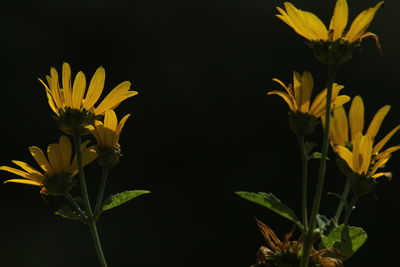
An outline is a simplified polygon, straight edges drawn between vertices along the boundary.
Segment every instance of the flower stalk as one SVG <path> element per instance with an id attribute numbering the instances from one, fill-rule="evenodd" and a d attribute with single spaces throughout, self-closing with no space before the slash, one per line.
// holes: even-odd
<path id="1" fill-rule="evenodd" d="M 308 265 L 310 252 L 312 247 L 313 237 L 314 232 L 316 224 L 316 220 L 320 205 L 325 178 L 326 166 L 326 161 L 328 152 L 329 144 L 329 134 L 331 113 L 331 109 L 332 91 L 333 85 L 336 75 L 338 65 L 328 65 L 327 93 L 326 100 L 325 123 L 323 139 L 322 148 L 322 157 L 321 157 L 318 175 L 317 185 L 312 208 L 308 230 L 305 235 L 301 261 L 300 267 L 307 267 Z"/>
<path id="2" fill-rule="evenodd" d="M 87 225 L 89 226 L 92 238 L 93 244 L 95 248 L 101 267 L 107 267 L 107 265 L 103 251 L 101 245 L 97 229 L 96 223 L 96 219 L 93 215 L 93 211 L 92 211 L 89 199 L 85 178 L 82 161 L 81 140 L 81 136 L 77 134 L 74 134 L 74 141 L 77 158 L 77 162 L 79 173 L 80 186 L 81 188 L 84 206 L 85 208 L 86 214 L 88 214 L 88 218 Z"/>
<path id="3" fill-rule="evenodd" d="M 308 229 L 308 221 L 307 200 L 307 195 L 308 173 L 308 156 L 305 147 L 304 135 L 298 135 L 298 139 L 300 151 L 302 166 L 302 191 L 301 195 L 302 207 L 302 221 L 304 228 L 305 233 Z"/>
<path id="4" fill-rule="evenodd" d="M 343 223 L 345 225 L 347 225 L 351 214 L 360 196 L 360 194 L 356 193 L 354 193 L 351 200 L 349 205 L 346 211 L 345 217 Z"/>
<path id="5" fill-rule="evenodd" d="M 344 206 L 351 188 L 351 182 L 349 178 L 346 178 L 346 182 L 342 193 L 341 196 L 341 198 L 336 211 L 335 216 L 336 219 L 339 223 L 339 220 L 343 211 Z"/>
<path id="6" fill-rule="evenodd" d="M 109 171 L 109 168 L 103 166 L 102 169 L 102 174 L 100 186 L 98 194 L 95 209 L 94 216 L 96 219 L 99 215 L 101 211 L 101 206 L 103 199 L 105 188 Z"/>

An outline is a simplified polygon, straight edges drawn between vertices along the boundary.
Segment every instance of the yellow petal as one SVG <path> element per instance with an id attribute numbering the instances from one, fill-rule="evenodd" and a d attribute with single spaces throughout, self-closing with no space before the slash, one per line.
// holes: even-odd
<path id="1" fill-rule="evenodd" d="M 4 166 L 0 166 L 0 170 L 6 171 L 17 175 L 24 178 L 32 180 L 31 179 L 33 178 L 34 181 L 34 174 L 31 174 L 25 171 L 20 170 L 12 167 Z"/>
<path id="2" fill-rule="evenodd" d="M 11 182 L 14 183 L 18 183 L 32 185 L 39 186 L 43 186 L 43 184 L 30 180 L 24 179 L 9 179 L 11 180 L 7 180 L 3 183 L 7 183 Z"/>
<path id="3" fill-rule="evenodd" d="M 345 145 L 345 143 L 349 141 L 348 134 L 348 123 L 347 116 L 343 107 L 341 106 L 333 111 L 333 118 L 331 126 L 334 129 L 331 131 L 335 133 L 332 137 L 331 135 L 331 140 L 337 145 Z"/>
<path id="4" fill-rule="evenodd" d="M 360 171 L 359 173 L 363 174 L 367 174 L 371 162 L 372 150 L 372 146 L 373 144 L 372 139 L 370 136 L 366 135 L 364 136 L 362 136 L 359 146 L 359 152 L 361 156 L 360 159 Z"/>
<path id="5" fill-rule="evenodd" d="M 345 147 L 340 145 L 336 147 L 336 150 L 339 156 L 347 163 L 348 167 L 354 171 L 355 171 L 353 165 L 353 156 L 352 152 L 351 152 Z"/>
<path id="6" fill-rule="evenodd" d="M 330 24 L 329 29 L 333 34 L 332 39 L 333 37 L 333 42 L 342 37 L 343 33 L 343 32 L 347 24 L 348 18 L 348 5 L 346 0 L 337 0 L 332 18 Z"/>
<path id="7" fill-rule="evenodd" d="M 112 110 L 107 110 L 105 114 L 104 121 L 104 125 L 105 129 L 104 130 L 104 134 L 107 148 L 108 147 L 113 147 L 113 143 L 115 131 L 117 127 L 118 123 L 116 115 L 114 111 Z"/>
<path id="8" fill-rule="evenodd" d="M 71 163 L 72 157 L 72 147 L 69 138 L 66 136 L 64 135 L 59 138 L 58 150 L 59 154 L 59 156 L 60 168 L 63 170 L 68 170 L 69 167 Z"/>
<path id="9" fill-rule="evenodd" d="M 293 88 L 295 101 L 297 109 L 300 109 L 301 105 L 301 103 L 302 95 L 301 97 L 302 91 L 301 77 L 300 74 L 298 72 L 294 71 L 293 74 Z"/>
<path id="10" fill-rule="evenodd" d="M 290 86 L 286 86 L 283 82 L 276 78 L 273 78 L 275 79 L 271 79 L 281 85 L 286 91 L 289 96 L 294 99 L 294 93 L 291 87 Z"/>
<path id="11" fill-rule="evenodd" d="M 344 39 L 350 43 L 356 42 L 360 40 L 361 36 L 365 33 L 374 17 L 376 13 L 382 6 L 384 2 L 380 1 L 375 7 L 367 9 L 362 12 L 356 17 L 351 26 Z"/>
<path id="12" fill-rule="evenodd" d="M 84 73 L 80 71 L 76 76 L 75 81 L 74 79 L 72 98 L 72 108 L 77 109 L 81 109 L 82 102 L 85 91 L 86 85 L 86 79 Z"/>
<path id="13" fill-rule="evenodd" d="M 32 167 L 28 164 L 24 162 L 16 160 L 12 160 L 12 162 L 24 170 L 29 173 L 32 173 L 37 174 L 43 176 L 43 174 L 38 171 L 34 168 Z"/>
<path id="14" fill-rule="evenodd" d="M 111 109 L 122 102 L 124 100 L 133 96 L 137 94 L 137 92 L 135 91 L 130 91 L 130 87 L 131 83 L 129 81 L 125 81 L 116 86 L 105 98 L 95 110 L 95 114 L 98 115 L 102 115 L 104 114 L 106 110 Z"/>
<path id="15" fill-rule="evenodd" d="M 30 146 L 32 147 L 29 147 L 30 152 L 33 157 L 38 164 L 45 172 L 48 176 L 52 176 L 54 173 L 53 169 L 50 164 L 48 160 L 43 151 L 39 148 L 35 146 Z"/>
<path id="16" fill-rule="evenodd" d="M 54 173 L 55 175 L 60 174 L 64 171 L 62 168 L 61 162 L 59 149 L 58 144 L 49 144 L 47 150 L 47 154 L 50 164 L 54 171 Z"/>
<path id="17" fill-rule="evenodd" d="M 364 124 L 364 106 L 362 98 L 359 96 L 355 96 L 357 97 L 354 97 L 350 108 L 349 115 L 349 123 L 350 127 L 351 139 L 353 142 L 355 139 L 357 134 L 363 132 Z"/>
<path id="18" fill-rule="evenodd" d="M 360 149 L 360 145 L 362 137 L 363 137 L 361 133 L 358 133 L 356 136 L 353 146 L 353 152 L 352 150 L 353 156 L 353 169 L 356 173 L 361 174 L 361 165 L 362 161 Z"/>
<path id="19" fill-rule="evenodd" d="M 309 40 L 318 40 L 318 36 L 317 36 L 311 31 L 302 11 L 298 9 L 292 4 L 288 2 L 285 2 L 284 4 L 287 14 L 290 19 L 291 23 L 297 27 L 293 29 L 299 34 Z"/>
<path id="20" fill-rule="evenodd" d="M 69 64 L 64 62 L 62 68 L 62 82 L 64 93 L 65 103 L 67 107 L 71 107 L 72 105 L 72 96 L 71 77 L 71 69 Z"/>
<path id="21" fill-rule="evenodd" d="M 124 126 L 124 125 L 131 114 L 127 114 L 121 119 L 116 130 L 115 129 L 114 139 L 112 143 L 112 145 L 114 148 L 117 144 L 119 140 L 120 135 Z"/>
<path id="22" fill-rule="evenodd" d="M 301 78 L 302 87 L 301 102 L 300 110 L 304 113 L 308 113 L 310 105 L 310 101 L 313 88 L 314 85 L 313 80 L 312 74 L 308 72 L 304 72 Z"/>
<path id="23" fill-rule="evenodd" d="M 400 128 L 400 125 L 399 125 L 392 130 L 378 143 L 374 146 L 373 150 L 373 154 L 375 154 L 379 152 L 391 138 Z"/>
<path id="24" fill-rule="evenodd" d="M 310 31 L 317 41 L 318 40 L 328 40 L 328 31 L 325 26 L 319 18 L 312 13 L 306 11 L 302 11 L 302 13 Z"/>
<path id="25" fill-rule="evenodd" d="M 55 114 L 59 115 L 58 110 L 58 108 L 55 103 L 52 94 L 51 96 L 51 92 L 47 85 L 39 78 L 37 79 L 44 85 L 46 93 L 46 97 L 47 95 L 49 105 Z"/>
<path id="26" fill-rule="evenodd" d="M 96 71 L 91 80 L 90 83 L 87 94 L 86 95 L 84 103 L 84 108 L 88 110 L 92 109 L 95 103 L 97 102 L 101 95 L 103 91 L 105 80 L 105 70 L 103 67 L 99 67 Z"/>
<path id="27" fill-rule="evenodd" d="M 380 128 L 383 121 L 390 109 L 390 107 L 391 106 L 387 105 L 377 111 L 377 112 L 374 116 L 369 126 L 366 134 L 370 136 L 374 139 L 378 132 Z"/>
<path id="28" fill-rule="evenodd" d="M 288 105 L 291 111 L 294 112 L 296 111 L 294 100 L 293 98 L 292 98 L 287 94 L 281 91 L 271 91 L 267 93 L 269 94 L 267 95 L 274 95 L 274 94 L 279 96 L 283 98 L 283 99 Z"/>

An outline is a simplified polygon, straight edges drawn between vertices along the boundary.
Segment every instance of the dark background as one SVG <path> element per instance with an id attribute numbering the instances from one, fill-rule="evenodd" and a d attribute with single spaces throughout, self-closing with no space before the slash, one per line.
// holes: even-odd
<path id="1" fill-rule="evenodd" d="M 276 5 L 283 6 L 283 1 L 256 0 L 172 1 L 155 0 L 113 1 L 41 1 L 3 3 L 0 10 L 1 106 L 1 165 L 9 165 L 12 158 L 34 163 L 27 149 L 31 144 L 43 148 L 57 140 L 61 133 L 51 115 L 43 89 L 37 78 L 47 76 L 51 65 L 60 70 L 63 61 L 69 62 L 75 74 L 81 69 L 89 79 L 99 65 L 106 67 L 106 93 L 123 80 L 130 80 L 139 94 L 123 103 L 116 111 L 120 119 L 126 113 L 133 114 L 126 125 L 120 141 L 124 155 L 120 165 L 112 171 L 106 195 L 130 189 L 147 189 L 153 192 L 104 214 L 98 224 L 104 250 L 110 266 L 182 267 L 219 266 L 245 267 L 254 263 L 256 250 L 264 243 L 253 220 L 256 215 L 282 236 L 290 230 L 291 223 L 270 211 L 235 196 L 234 191 L 271 191 L 299 213 L 300 163 L 296 138 L 287 128 L 287 106 L 279 97 L 266 95 L 268 90 L 281 89 L 270 80 L 276 76 L 289 84 L 292 70 L 311 71 L 315 77 L 316 91 L 323 87 L 326 77 L 326 68 L 315 60 L 302 38 L 274 16 Z M 48 205 L 42 200 L 37 187 L 14 184 L 1 185 L 0 267 L 98 266 L 88 229 L 79 223 L 65 220 L 52 214 L 64 201 L 48 196 Z M 337 82 L 346 85 L 345 93 L 351 96 L 363 95 L 368 123 L 378 108 L 386 104 L 393 106 L 382 127 L 380 137 L 399 123 L 400 103 L 398 77 L 400 53 L 398 43 L 400 36 L 397 26 L 400 2 L 388 0 L 369 30 L 380 35 L 384 53 L 381 57 L 371 40 L 366 40 L 353 59 L 339 70 Z M 399 155 L 395 154 L 386 168 L 394 173 L 393 181 L 380 180 L 375 192 L 361 199 L 350 223 L 362 227 L 369 233 L 367 244 L 345 266 L 397 266 L 399 230 L 396 216 L 399 209 Z M 295 6 L 317 13 L 327 24 L 330 18 L 335 0 L 312 1 L 296 0 Z M 344 181 L 332 160 L 328 165 L 326 191 L 340 192 Z M 352 0 L 350 4 L 350 21 L 361 11 L 376 4 L 376 0 L 358 1 Z M 98 168 L 94 164 L 87 168 L 89 191 L 95 195 L 99 178 Z M 322 213 L 332 216 L 338 202 L 332 196 L 323 195 Z M 319 142 L 322 133 L 319 129 L 309 140 Z M 12 174 L 1 172 L 1 179 L 15 178 Z M 397 134 L 390 144 L 397 144 L 400 138 Z M 315 184 L 315 171 L 310 179 Z M 310 165 L 315 169 L 318 165 L 316 161 Z"/>

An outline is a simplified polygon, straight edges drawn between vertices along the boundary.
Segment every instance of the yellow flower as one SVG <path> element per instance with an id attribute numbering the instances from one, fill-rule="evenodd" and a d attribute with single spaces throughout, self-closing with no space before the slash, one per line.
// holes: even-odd
<path id="1" fill-rule="evenodd" d="M 307 114 L 317 118 L 319 118 L 325 114 L 326 100 L 327 90 L 325 89 L 317 95 L 311 104 L 311 98 L 313 87 L 313 77 L 309 72 L 305 72 L 301 75 L 297 72 L 293 72 L 293 85 L 289 84 L 287 87 L 281 80 L 275 78 L 272 80 L 278 83 L 284 88 L 286 92 L 275 90 L 267 93 L 270 95 L 275 94 L 281 96 L 288 105 L 292 113 L 298 113 Z M 332 90 L 332 109 L 335 109 L 341 106 L 350 100 L 350 97 L 346 95 L 339 95 L 340 92 L 344 87 L 335 83 L 334 82 Z"/>
<path id="2" fill-rule="evenodd" d="M 118 147 L 118 143 L 120 135 L 125 123 L 131 114 L 125 115 L 118 124 L 117 116 L 113 110 L 107 110 L 104 119 L 104 123 L 98 120 L 97 119 L 95 123 L 95 127 L 91 127 L 91 131 L 95 137 L 98 143 L 97 147 L 115 149 Z"/>
<path id="3" fill-rule="evenodd" d="M 359 95 L 353 98 L 348 117 L 343 107 L 341 107 L 333 111 L 333 116 L 331 119 L 330 130 L 331 146 L 336 151 L 338 145 L 347 146 L 351 151 L 351 148 L 354 144 L 356 138 L 359 133 L 363 134 L 364 130 L 364 104 L 362 99 Z M 378 133 L 383 121 L 390 109 L 390 105 L 386 105 L 377 111 L 369 125 L 365 134 L 372 138 L 371 139 L 373 144 L 376 136 Z M 389 151 L 393 152 L 400 149 L 400 146 L 391 147 L 381 152 L 382 149 L 395 133 L 400 129 L 400 124 L 393 129 L 389 133 L 373 146 L 372 154 L 376 156 L 381 153 L 385 154 Z"/>
<path id="4" fill-rule="evenodd" d="M 124 100 L 137 94 L 137 91 L 130 91 L 130 87 L 131 83 L 128 81 L 123 82 L 116 86 L 104 99 L 97 107 L 93 107 L 99 99 L 103 91 L 105 80 L 105 70 L 102 66 L 98 68 L 92 78 L 89 85 L 88 90 L 85 95 L 86 87 L 86 79 L 84 74 L 81 70 L 76 76 L 71 87 L 71 69 L 69 63 L 63 63 L 62 70 L 62 87 L 60 87 L 59 82 L 58 73 L 56 69 L 52 67 L 50 70 L 50 76 L 46 76 L 48 86 L 40 79 L 41 83 L 44 85 L 50 106 L 58 116 L 60 111 L 68 108 L 80 110 L 92 110 L 97 115 L 103 115 L 106 110 L 115 108 Z"/>
<path id="5" fill-rule="evenodd" d="M 61 136 L 59 139 L 59 143 L 50 144 L 47 149 L 47 157 L 41 149 L 35 146 L 29 147 L 29 151 L 39 166 L 41 167 L 42 171 L 39 171 L 23 161 L 13 160 L 12 162 L 22 169 L 5 166 L 1 166 L 0 170 L 6 171 L 17 175 L 25 179 L 10 179 L 5 181 L 5 183 L 12 182 L 33 185 L 42 187 L 41 192 L 42 193 L 57 195 L 63 194 L 69 191 L 74 184 L 71 178 L 78 173 L 77 158 L 75 155 L 72 159 L 72 149 L 70 141 L 67 136 Z M 81 145 L 83 166 L 87 165 L 96 158 L 96 153 L 93 147 L 87 147 L 89 141 L 85 141 Z"/>
<path id="6" fill-rule="evenodd" d="M 373 139 L 371 136 L 365 135 L 358 133 L 355 138 L 353 146 L 352 151 L 348 148 L 344 146 L 340 145 L 336 148 L 339 155 L 347 164 L 350 169 L 355 173 L 363 177 L 367 178 L 371 178 L 375 179 L 382 176 L 386 176 L 391 178 L 391 173 L 383 172 L 377 173 L 378 168 L 383 168 L 390 158 L 393 151 L 388 151 L 385 153 L 381 153 L 374 157 L 373 152 Z"/>
<path id="7" fill-rule="evenodd" d="M 106 168 L 110 168 L 116 165 L 119 161 L 121 154 L 119 143 L 118 143 L 120 135 L 125 123 L 131 114 L 125 115 L 118 124 L 117 116 L 113 110 L 107 110 L 104 119 L 104 123 L 96 119 L 95 126 L 96 127 L 90 126 L 90 130 L 95 137 L 97 141 L 97 152 L 98 156 L 97 160 L 100 165 Z"/>
<path id="8" fill-rule="evenodd" d="M 49 104 L 54 113 L 59 117 L 60 127 L 65 133 L 72 135 L 86 133 L 88 125 L 94 125 L 95 118 L 99 115 L 104 115 L 107 110 L 115 108 L 124 100 L 137 94 L 137 92 L 129 90 L 131 83 L 128 81 L 123 82 L 116 86 L 103 100 L 100 104 L 95 107 L 103 91 L 105 80 L 105 71 L 102 66 L 97 69 L 90 82 L 87 92 L 86 91 L 86 79 L 84 73 L 80 71 L 76 76 L 72 85 L 71 80 L 71 69 L 68 63 L 63 63 L 62 70 L 62 86 L 60 88 L 58 71 L 52 67 L 50 70 L 50 76 L 46 76 L 48 85 L 40 79 L 45 88 Z"/>
<path id="9" fill-rule="evenodd" d="M 376 13 L 382 6 L 384 2 L 382 1 L 377 4 L 373 7 L 363 11 L 355 18 L 348 31 L 344 34 L 348 19 L 348 6 L 346 0 L 337 0 L 333 15 L 328 30 L 322 21 L 317 16 L 312 13 L 298 9 L 294 5 L 289 2 L 285 2 L 284 5 L 285 10 L 279 7 L 277 7 L 279 14 L 275 15 L 287 24 L 297 33 L 310 41 L 335 41 L 342 39 L 348 43 L 360 42 L 363 38 L 371 36 L 376 37 L 373 33 L 366 32 Z"/>

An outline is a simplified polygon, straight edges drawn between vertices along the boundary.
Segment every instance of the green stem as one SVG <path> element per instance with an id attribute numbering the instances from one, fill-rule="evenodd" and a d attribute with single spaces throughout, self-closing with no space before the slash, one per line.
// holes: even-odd
<path id="1" fill-rule="evenodd" d="M 106 184 L 109 171 L 109 168 L 103 167 L 102 170 L 102 174 L 100 186 L 98 195 L 96 203 L 95 211 L 94 213 L 96 218 L 98 216 L 100 211 L 103 198 Z"/>
<path id="2" fill-rule="evenodd" d="M 339 204 L 336 211 L 335 215 L 336 221 L 337 219 L 338 223 L 341 216 L 343 209 L 345 205 L 346 200 L 347 202 L 348 195 L 350 191 L 351 186 L 350 185 L 350 179 L 348 178 L 346 178 L 346 182 L 343 190 Z"/>
<path id="3" fill-rule="evenodd" d="M 79 174 L 80 181 L 80 185 L 82 192 L 82 194 L 85 210 L 88 215 L 89 219 L 88 224 L 91 233 L 93 244 L 95 248 L 101 267 L 107 267 L 107 265 L 102 249 L 99 237 L 98 235 L 96 223 L 93 217 L 93 214 L 90 203 L 86 184 L 82 161 L 81 140 L 80 135 L 76 134 L 74 136 L 75 149 L 77 157 L 77 162 Z"/>
<path id="4" fill-rule="evenodd" d="M 301 260 L 300 267 L 308 267 L 309 257 L 313 243 L 313 236 L 315 228 L 316 222 L 316 218 L 319 210 L 322 194 L 325 177 L 326 167 L 326 161 L 329 145 L 329 135 L 330 123 L 331 111 L 332 89 L 336 74 L 337 69 L 337 65 L 328 65 L 328 73 L 327 88 L 326 101 L 325 124 L 324 133 L 322 147 L 322 157 L 320 161 L 317 184 L 309 224 L 309 228 L 304 238 L 304 243 L 303 247 Z"/>
<path id="5" fill-rule="evenodd" d="M 107 265 L 105 257 L 103 253 L 99 237 L 97 230 L 96 222 L 95 221 L 91 221 L 89 224 L 89 226 L 93 242 L 100 264 L 101 267 L 107 267 Z"/>
<path id="6" fill-rule="evenodd" d="M 357 202 L 360 196 L 359 194 L 355 193 L 354 193 L 351 200 L 347 210 L 346 211 L 345 217 L 343 223 L 345 225 L 347 225 L 351 214 L 354 209 Z"/>
<path id="7" fill-rule="evenodd" d="M 88 219 L 85 213 L 80 207 L 78 203 L 76 201 L 71 195 L 70 193 L 67 193 L 64 195 L 67 200 L 72 204 L 75 209 L 79 214 L 82 218 L 82 219 L 85 223 L 87 219 Z"/>
<path id="8" fill-rule="evenodd" d="M 93 215 L 89 199 L 83 168 L 82 161 L 81 140 L 81 136 L 75 133 L 74 138 L 75 148 L 75 152 L 77 156 L 77 163 L 78 167 L 80 184 L 85 210 L 89 216 L 90 218 Z"/>
<path id="9" fill-rule="evenodd" d="M 306 154 L 304 138 L 304 135 L 298 135 L 298 139 L 301 157 L 302 167 L 302 196 L 301 194 L 302 202 L 302 216 L 304 228 L 305 233 L 306 232 L 308 228 L 308 224 L 307 205 L 307 193 L 308 173 L 308 155 Z"/>

